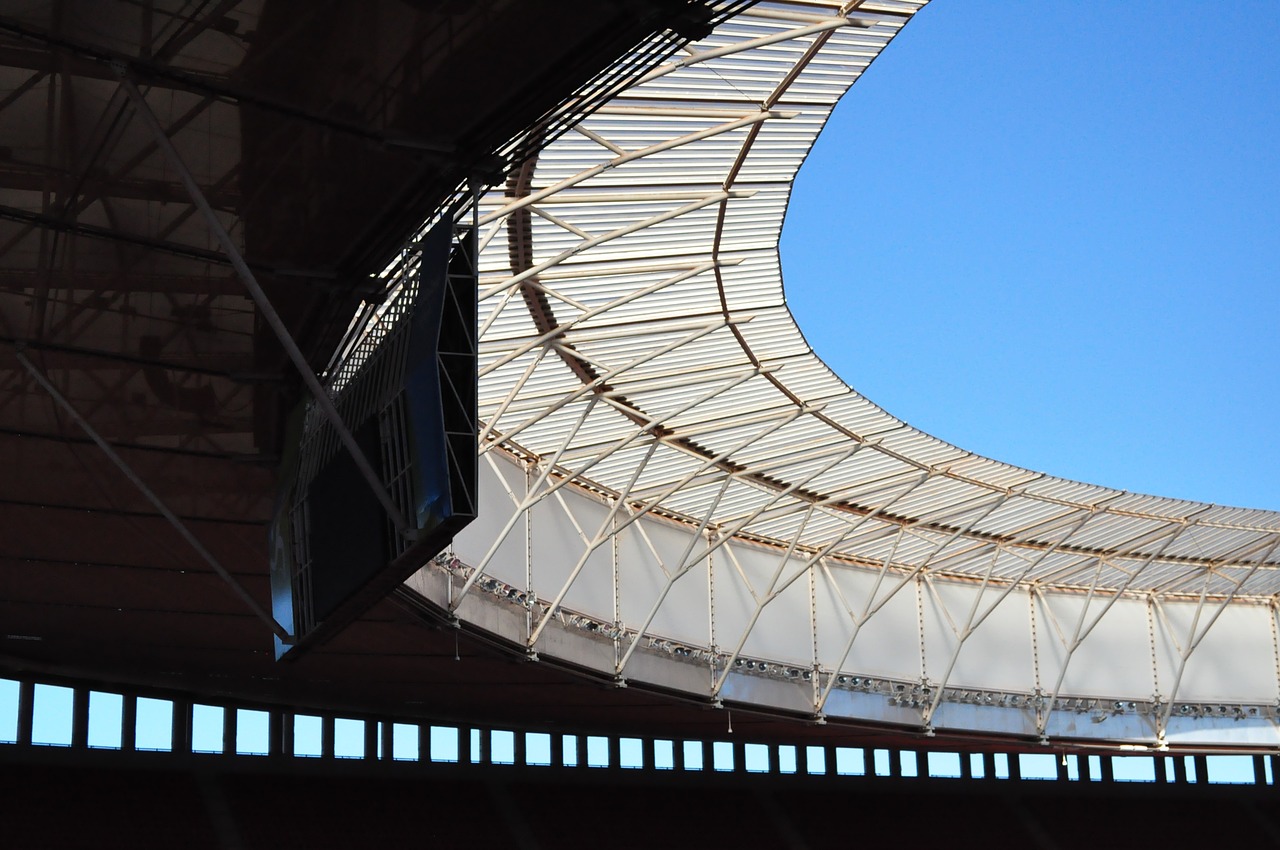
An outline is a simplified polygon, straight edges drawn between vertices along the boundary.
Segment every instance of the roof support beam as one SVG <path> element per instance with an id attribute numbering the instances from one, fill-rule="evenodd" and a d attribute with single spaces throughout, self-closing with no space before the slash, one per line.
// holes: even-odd
<path id="1" fill-rule="evenodd" d="M 259 95 L 239 87 L 228 78 L 182 71 L 161 63 L 62 38 L 7 17 L 0 17 L 0 33 L 23 42 L 38 44 L 41 49 L 29 49 L 0 44 L 0 65 L 50 73 L 59 69 L 58 61 L 66 63 L 72 75 L 92 79 L 111 80 L 116 78 L 115 68 L 128 69 L 161 88 L 190 92 L 239 104 L 249 105 L 332 130 L 382 143 L 409 146 L 426 154 L 444 155 L 454 153 L 453 146 L 418 138 L 404 139 L 373 130 L 356 122 L 343 121 L 297 106 Z M 62 55 L 56 62 L 53 53 Z"/>
<path id="2" fill-rule="evenodd" d="M 1201 642 L 1247 581 L 1280 545 L 1280 540 L 1269 543 L 1248 572 L 1216 606 L 1208 617 L 1208 621 L 1201 629 L 1199 623 L 1206 606 L 1209 586 L 1213 575 L 1212 570 L 1205 570 L 1204 582 L 1195 614 L 1188 630 L 1186 646 L 1178 646 L 1179 658 L 1173 682 L 1159 719 L 1158 734 L 1162 741 L 1189 659 Z M 1155 603 L 1167 630 L 1173 639 L 1174 633 L 1156 598 Z"/>
<path id="3" fill-rule="evenodd" d="M 540 202 L 606 171 L 636 160 L 744 127 L 758 124 L 768 119 L 793 117 L 795 113 L 763 110 L 748 114 L 730 121 L 630 152 L 589 168 L 546 188 L 521 197 L 481 217 L 479 222 L 481 226 L 506 217 L 522 207 Z"/>
<path id="4" fill-rule="evenodd" d="M 292 641 L 291 636 L 248 592 L 186 526 L 182 521 L 137 474 L 47 378 L 42 371 L 28 359 L 20 348 L 16 353 L 17 358 L 32 377 L 68 415 L 95 443 L 112 462 L 175 529 L 179 534 L 213 569 L 232 589 L 255 615 L 266 624 L 273 633 L 283 641 Z"/>
<path id="5" fill-rule="evenodd" d="M 670 73 L 695 64 L 756 48 L 786 41 L 790 41 L 836 29 L 849 26 L 869 29 L 873 22 L 864 21 L 840 16 L 827 19 L 820 22 L 743 41 L 708 50 L 696 52 L 682 59 L 659 66 L 643 76 L 636 85 L 640 85 Z"/>
<path id="6" fill-rule="evenodd" d="M 251 296 L 310 391 L 318 406 L 330 423 L 364 479 L 399 533 L 407 536 L 411 531 L 403 516 L 386 490 L 379 476 L 344 423 L 332 399 L 321 384 L 303 354 L 224 227 L 139 90 L 124 68 L 117 68 L 124 89 L 138 114 L 151 132 L 157 145 L 177 174 Z"/>

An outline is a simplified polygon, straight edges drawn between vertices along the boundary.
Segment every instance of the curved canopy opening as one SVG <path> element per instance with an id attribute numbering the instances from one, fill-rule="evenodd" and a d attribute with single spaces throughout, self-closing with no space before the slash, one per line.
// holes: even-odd
<path id="1" fill-rule="evenodd" d="M 845 384 L 808 348 L 784 301 L 777 244 L 793 178 L 834 105 L 923 4 L 885 1 L 849 5 L 776 2 L 753 7 L 616 97 L 482 199 L 479 254 L 481 518 L 457 537 L 453 555 L 417 574 L 409 586 L 450 613 L 524 649 L 612 679 L 792 716 L 1051 740 L 1274 746 L 1279 741 L 1275 597 L 1280 591 L 1280 514 L 1125 492 L 1047 475 L 961 449 L 912 427 Z M 867 246 L 916 236 L 911 223 L 881 218 L 870 198 L 849 192 L 839 235 Z M 870 170 L 921 157 L 920 145 L 870 137 L 848 155 Z"/>
<path id="2" fill-rule="evenodd" d="M 1280 180 L 1272 104 L 1280 73 L 1273 49 L 1280 25 L 1260 7 L 1234 8 L 1214 30 L 1185 27 L 1187 7 L 1127 5 L 1104 27 L 1082 27 L 1069 3 L 1020 7 L 944 3 L 928 6 L 841 101 L 797 176 L 783 231 L 782 258 L 788 304 L 818 355 L 855 388 L 916 427 L 966 449 L 1055 475 L 1134 491 L 1254 507 L 1280 508 L 1280 494 L 1268 472 L 1280 466 L 1280 447 L 1272 438 L 1280 381 L 1270 323 L 1280 304 L 1271 266 L 1280 199 L 1270 188 Z M 868 141 L 912 154 L 874 165 L 854 154 Z M 870 218 L 849 223 L 844 212 L 852 195 L 866 199 Z"/>

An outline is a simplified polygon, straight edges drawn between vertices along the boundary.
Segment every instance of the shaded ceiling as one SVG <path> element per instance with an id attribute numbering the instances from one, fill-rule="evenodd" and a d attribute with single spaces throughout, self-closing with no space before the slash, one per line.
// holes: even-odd
<path id="1" fill-rule="evenodd" d="M 653 60 L 744 3 L 667 0 L 384 0 L 359 4 L 270 0 L 45 0 L 0 2 L 0 464 L 0 670 L 280 702 L 412 714 L 639 727 L 721 728 L 724 715 L 657 694 L 608 687 L 573 673 L 529 662 L 440 624 L 404 598 L 386 599 L 334 640 L 293 663 L 274 662 L 269 629 L 53 397 L 60 395 L 253 598 L 268 604 L 266 528 L 275 497 L 283 414 L 301 397 L 300 382 L 166 156 L 121 82 L 133 82 L 315 370 L 323 369 L 358 305 L 381 296 L 377 275 L 404 240 L 474 175 L 490 183 L 641 67 L 616 65 L 645 44 Z M 803 725 L 761 719 L 761 734 L 805 734 Z"/>

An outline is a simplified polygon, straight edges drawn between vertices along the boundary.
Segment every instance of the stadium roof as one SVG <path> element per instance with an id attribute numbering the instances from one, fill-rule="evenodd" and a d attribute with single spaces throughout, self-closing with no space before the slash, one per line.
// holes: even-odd
<path id="1" fill-rule="evenodd" d="M 314 370 L 324 369 L 359 305 L 383 297 L 378 273 L 427 216 L 453 201 L 470 176 L 491 179 L 622 83 L 740 4 L 577 0 L 334 3 L 224 2 L 14 2 L 0 3 L 0 224 L 0 455 L 7 471 L 0 489 L 0 665 L 11 675 L 39 675 L 352 710 L 593 722 L 603 706 L 640 722 L 668 722 L 685 709 L 637 692 L 607 692 L 547 667 L 522 667 L 465 635 L 429 628 L 403 603 L 387 599 L 330 644 L 291 664 L 274 662 L 269 628 L 55 399 L 62 397 L 261 609 L 269 605 L 266 532 L 274 501 L 284 419 L 301 394 L 299 379 L 146 121 L 155 118 Z M 143 111 L 122 79 L 132 81 L 146 104 Z"/>
<path id="2" fill-rule="evenodd" d="M 602 669 L 620 677 L 665 678 L 628 668 L 637 650 L 677 639 L 704 652 L 712 683 L 690 688 L 713 698 L 731 695 L 732 667 L 749 655 L 811 673 L 820 684 L 797 704 L 822 717 L 836 677 L 870 672 L 928 693 L 916 715 L 873 712 L 877 718 L 928 726 L 962 686 L 1013 690 L 1041 736 L 1055 728 L 1038 706 L 1065 696 L 1143 698 L 1154 723 L 1107 735 L 1164 737 L 1175 700 L 1218 698 L 1270 703 L 1276 696 L 1272 609 L 1280 584 L 1280 514 L 1136 494 L 1057 478 L 979 456 L 914 429 L 851 389 L 810 350 L 786 307 L 777 246 L 793 178 L 831 109 L 922 3 L 761 2 L 643 78 L 525 163 L 483 205 L 480 297 L 482 450 L 492 472 L 490 488 L 508 491 L 487 503 L 500 518 L 460 535 L 461 583 L 446 603 L 466 618 L 464 598 L 487 574 L 533 595 L 531 627 L 513 638 L 533 650 L 566 611 L 610 626 L 619 655 Z M 831 223 L 832 239 L 910 239 L 910 223 L 880 222 L 851 191 L 845 220 Z M 535 528 L 555 529 L 556 502 L 570 519 L 559 527 L 560 548 L 515 552 L 512 531 L 526 515 Z M 880 169 L 919 151 L 883 151 L 867 139 L 852 141 L 849 155 Z M 1217 678 L 1231 652 L 1248 656 L 1257 677 Z M 647 539 L 681 526 L 688 544 L 678 555 Z M 615 549 L 614 587 L 597 583 L 609 541 Z M 832 293 L 832 310 L 856 309 L 857 293 Z M 786 697 L 746 696 L 744 701 L 791 705 Z M 1115 676 L 1102 670 L 1103 644 L 1110 645 Z M 725 585 L 736 587 L 745 601 L 726 602 Z M 796 632 L 813 635 L 811 647 L 790 641 Z M 910 315 L 903 313 L 904 345 L 910 345 Z M 875 647 L 859 658 L 854 638 Z M 749 565 L 749 551 L 774 552 Z M 905 643 L 897 662 L 882 661 Z"/>
<path id="3" fill-rule="evenodd" d="M 965 452 L 911 428 L 849 388 L 810 351 L 786 308 L 776 248 L 792 180 L 833 105 L 922 4 L 900 0 L 764 2 L 707 30 L 741 4 L 546 2 L 311 4 L 302 11 L 270 2 L 173 3 L 6 3 L 0 21 L 0 320 L 7 347 L 0 454 L 6 460 L 0 614 L 6 624 L 4 666 L 280 700 L 584 722 L 699 724 L 697 710 L 630 690 L 602 691 L 544 665 L 512 665 L 474 641 L 520 646 L 597 674 L 797 717 L 836 715 L 855 720 L 1033 736 L 1075 734 L 1049 722 L 1060 697 L 1146 699 L 1144 715 L 1091 731 L 1104 739 L 1165 738 L 1176 700 L 1276 701 L 1275 620 L 1280 514 L 1137 495 L 1045 476 Z M 209 219 L 227 231 L 312 369 L 324 369 L 355 312 L 386 297 L 379 271 L 422 221 L 454 202 L 465 179 L 509 172 L 481 204 L 481 442 L 490 514 L 460 538 L 456 555 L 299 662 L 276 666 L 270 652 L 265 527 L 272 513 L 284 418 L 301 394 L 285 351 L 231 268 Z M 909 223 L 877 221 L 854 194 L 832 238 L 910 238 Z M 729 668 L 752 657 L 811 674 L 798 701 Z M 946 713 L 974 692 L 1040 700 L 1002 706 L 1030 723 Z M 557 638 L 577 618 L 610 634 L 597 664 Z M 914 685 L 914 703 L 868 707 L 842 689 L 846 677 L 871 672 L 886 703 Z M 487 587 L 520 596 L 517 627 L 467 606 Z M 672 646 L 699 651 L 701 683 L 645 664 Z M 455 633 L 421 628 L 444 610 L 461 615 L 468 665 L 455 666 Z M 879 150 L 871 138 L 849 151 L 878 169 L 914 152 Z M 210 201 L 209 217 L 190 198 L 183 169 Z M 154 500 L 121 477 L 124 466 L 149 488 Z M 523 523 L 525 546 L 507 539 Z"/>
<path id="4" fill-rule="evenodd" d="M 1264 599 L 1280 590 L 1280 514 L 1148 496 L 1065 480 L 975 455 L 911 428 L 846 385 L 809 349 L 787 311 L 776 249 L 792 178 L 832 106 L 897 31 L 917 3 L 861 3 L 848 17 L 835 3 L 765 3 L 723 25 L 681 60 L 656 69 L 529 163 L 485 209 L 488 266 L 481 287 L 483 416 L 487 434 L 537 458 L 555 457 L 584 484 L 642 501 L 688 474 L 695 477 L 661 500 L 661 511 L 746 537 L 861 564 L 996 582 L 1033 582 L 1053 587 Z M 851 193 L 847 222 L 832 222 L 832 238 L 873 238 L 867 233 L 908 229 L 903 223 L 878 223 Z M 639 438 L 608 453 L 596 449 L 642 429 L 660 435 L 656 447 Z M 832 310 L 856 310 L 856 293 L 832 293 Z M 849 153 L 883 163 L 870 139 Z M 576 469 L 589 455 L 591 470 Z"/>

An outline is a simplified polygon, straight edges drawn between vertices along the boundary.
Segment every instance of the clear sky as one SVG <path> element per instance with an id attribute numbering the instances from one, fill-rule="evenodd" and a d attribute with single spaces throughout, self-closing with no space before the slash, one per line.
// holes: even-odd
<path id="1" fill-rule="evenodd" d="M 910 424 L 958 446 L 1039 471 L 1135 491 L 1280 510 L 1280 271 L 1280 2 L 1260 0 L 1210 6 L 1178 0 L 1132 0 L 1104 5 L 1064 0 L 937 0 L 918 15 L 845 97 L 799 175 L 783 233 L 782 258 L 788 301 L 811 346 L 855 389 Z"/>

